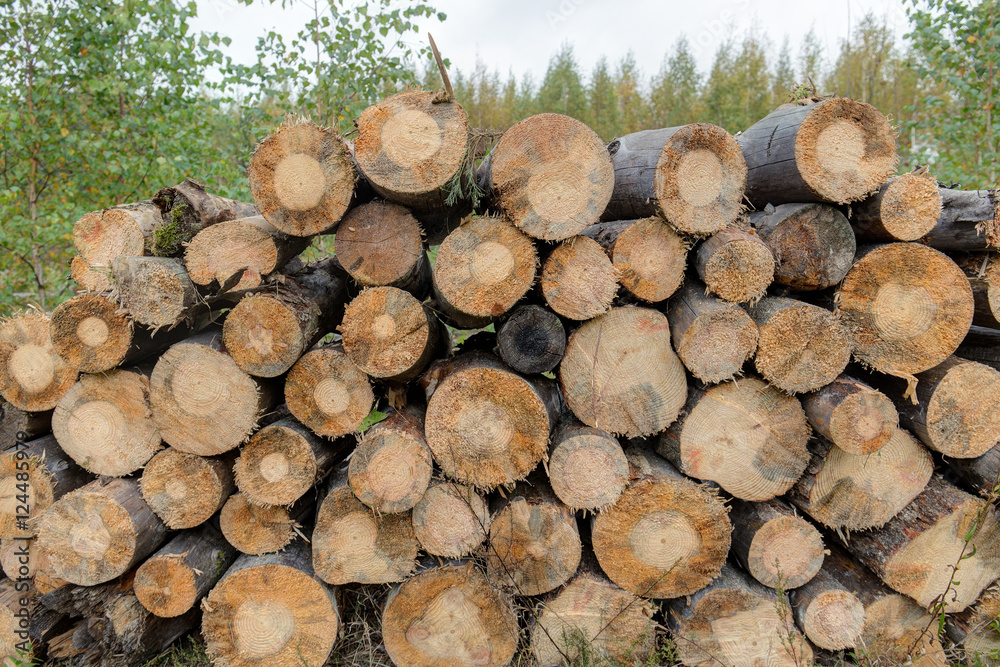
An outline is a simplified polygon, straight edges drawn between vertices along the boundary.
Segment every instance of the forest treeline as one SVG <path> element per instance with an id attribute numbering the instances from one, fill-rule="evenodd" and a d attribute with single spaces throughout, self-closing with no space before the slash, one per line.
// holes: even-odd
<path id="1" fill-rule="evenodd" d="M 150 196 L 157 188 L 192 176 L 222 195 L 249 200 L 245 170 L 254 146 L 291 111 L 351 133 L 355 116 L 375 99 L 411 86 L 440 87 L 440 77 L 427 49 L 411 49 L 419 27 L 447 19 L 428 3 L 381 0 L 313 0 L 314 15 L 293 38 L 272 32 L 260 35 L 254 64 L 234 64 L 226 54 L 227 38 L 191 30 L 195 1 L 167 0 L 0 0 L 0 309 L 0 313 L 29 300 L 49 309 L 73 293 L 68 277 L 72 223 L 85 212 Z M 719 44 L 708 71 L 699 69 L 688 40 L 681 35 L 667 50 L 661 63 L 639 63 L 631 53 L 617 62 L 601 57 L 592 71 L 582 71 L 570 42 L 557 47 L 545 69 L 518 77 L 500 72 L 481 59 L 471 71 L 450 68 L 454 89 L 474 128 L 498 132 L 541 110 L 565 113 L 589 124 L 606 140 L 637 130 L 699 121 L 717 124 L 734 133 L 747 128 L 779 104 L 810 95 L 843 95 L 869 102 L 891 117 L 898 130 L 903 170 L 926 164 L 939 179 L 967 187 L 996 187 L 1000 148 L 992 116 L 1000 89 L 1000 33 L 996 29 L 999 1 L 906 0 L 907 33 L 901 37 L 877 14 L 866 14 L 832 53 L 824 49 L 814 31 L 776 41 L 761 28 L 730 36 Z M 245 4 L 286 0 L 238 0 Z"/>

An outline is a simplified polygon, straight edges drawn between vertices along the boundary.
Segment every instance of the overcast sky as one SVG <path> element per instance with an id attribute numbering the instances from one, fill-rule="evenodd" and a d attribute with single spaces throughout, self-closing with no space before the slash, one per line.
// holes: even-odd
<path id="1" fill-rule="evenodd" d="M 602 53 L 615 63 L 631 49 L 644 75 L 653 75 L 678 35 L 687 35 L 703 72 L 709 69 L 715 49 L 728 35 L 738 35 L 755 25 L 769 36 L 773 56 L 787 34 L 795 51 L 801 38 L 812 26 L 829 54 L 835 53 L 851 22 L 855 23 L 869 10 L 886 17 L 900 36 L 907 28 L 903 0 L 700 0 L 679 3 L 675 0 L 428 0 L 435 8 L 447 14 L 447 21 L 425 23 L 453 67 L 468 72 L 474 67 L 477 56 L 504 75 L 512 69 L 519 77 L 530 70 L 539 82 L 553 53 L 565 42 L 572 44 L 583 71 L 588 73 Z M 312 17 L 312 0 L 293 0 L 283 9 L 279 0 L 272 4 L 259 0 L 249 7 L 232 0 L 199 0 L 199 16 L 192 26 L 199 30 L 216 31 L 233 39 L 227 53 L 240 62 L 252 62 L 257 37 L 272 29 L 291 37 Z M 418 45 L 425 35 L 412 34 L 408 39 Z"/>

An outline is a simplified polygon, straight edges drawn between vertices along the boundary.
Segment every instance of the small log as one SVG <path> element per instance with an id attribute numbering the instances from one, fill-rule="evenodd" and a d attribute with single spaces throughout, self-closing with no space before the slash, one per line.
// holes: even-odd
<path id="1" fill-rule="evenodd" d="M 533 241 L 504 219 L 487 217 L 475 219 L 451 232 L 440 245 L 434 266 L 433 277 L 434 292 L 438 308 L 460 328 L 480 328 L 510 310 L 526 293 L 534 281 L 537 256 Z"/>
<path id="2" fill-rule="evenodd" d="M 899 424 L 899 416 L 891 400 L 884 394 L 854 378 L 845 375 L 841 375 L 829 384 L 802 397 L 802 402 L 811 426 L 820 434 L 846 453 L 858 455 L 870 454 L 879 450 L 892 436 Z"/>
<path id="3" fill-rule="evenodd" d="M 228 498 L 220 511 L 219 522 L 222 533 L 230 544 L 243 554 L 259 555 L 277 552 L 290 545 L 299 533 L 300 521 L 312 508 L 314 503 L 312 498 L 306 497 L 291 507 L 269 505 L 263 506 L 254 504 L 242 493 L 235 493 Z"/>
<path id="4" fill-rule="evenodd" d="M 253 435 L 243 448 L 233 468 L 237 487 L 249 502 L 258 505 L 277 505 L 288 506 L 300 499 L 320 480 L 324 479 L 333 466 L 350 451 L 354 443 L 345 441 L 333 443 L 325 442 L 293 418 L 289 417 L 266 426 Z"/>
<path id="5" fill-rule="evenodd" d="M 181 254 L 184 246 L 201 231 L 209 227 L 224 222 L 258 215 L 257 209 L 251 204 L 223 197 L 207 192 L 205 186 L 187 177 L 182 183 L 172 187 L 160 188 L 151 200 L 160 210 L 164 223 L 158 227 L 147 241 L 147 253 L 156 256 L 173 256 Z"/>
<path id="6" fill-rule="evenodd" d="M 610 308 L 618 290 L 618 271 L 599 243 L 585 236 L 575 236 L 560 243 L 546 258 L 543 264 L 540 285 L 545 301 L 552 310 L 566 318 L 579 321 L 590 319 L 606 312 Z"/>
<path id="7" fill-rule="evenodd" d="M 667 618 L 677 650 L 680 663 L 688 667 L 721 667 L 725 665 L 748 665 L 757 664 L 786 667 L 797 667 L 812 663 L 813 653 L 809 644 L 795 628 L 790 610 L 779 611 L 779 607 L 787 605 L 787 601 L 779 600 L 775 592 L 762 586 L 746 574 L 731 565 L 726 565 L 717 579 L 686 599 L 670 600 Z"/>
<path id="8" fill-rule="evenodd" d="M 449 335 L 432 311 L 411 294 L 397 287 L 373 287 L 365 290 L 348 304 L 340 328 L 343 339 L 343 350 L 357 367 L 374 378 L 404 382 L 418 376 L 434 358 L 447 355 L 450 344 Z"/>
<path id="9" fill-rule="evenodd" d="M 747 309 L 760 330 L 755 362 L 756 369 L 768 382 L 789 393 L 802 393 L 816 390 L 832 382 L 843 372 L 851 358 L 851 344 L 846 331 L 834 313 L 821 307 L 785 297 L 766 297 Z"/>
<path id="10" fill-rule="evenodd" d="M 859 646 L 865 626 L 865 606 L 849 588 L 836 577 L 834 568 L 825 568 L 820 569 L 810 581 L 790 593 L 790 601 L 798 627 L 809 640 L 822 649 L 833 651 Z"/>
<path id="11" fill-rule="evenodd" d="M 351 209 L 338 229 L 335 238 L 336 258 L 356 282 L 365 287 L 390 286 L 409 292 L 419 299 L 426 297 L 431 290 L 431 266 L 425 251 L 420 224 L 407 208 L 378 200 Z"/>
<path id="12" fill-rule="evenodd" d="M 350 359 L 339 344 L 331 344 L 312 349 L 301 357 L 290 370 L 285 380 L 284 395 L 286 403 L 292 415 L 318 435 L 330 438 L 346 435 L 360 427 L 374 405 L 375 399 L 369 379 Z"/>
<path id="13" fill-rule="evenodd" d="M 473 352 L 432 365 L 421 381 L 428 398 L 424 436 L 435 460 L 447 476 L 481 489 L 490 489 L 523 479 L 546 455 L 550 431 L 554 428 L 560 411 L 559 394 L 554 382 L 542 377 L 528 379 L 513 372 L 491 355 Z"/>
<path id="14" fill-rule="evenodd" d="M 721 230 L 700 244 L 696 253 L 695 269 L 709 291 L 730 302 L 739 303 L 756 300 L 763 296 L 775 277 L 775 259 L 769 247 L 753 234 L 734 227 Z"/>
<path id="15" fill-rule="evenodd" d="M 176 258 L 120 256 L 111 261 L 116 292 L 123 307 L 128 311 L 135 322 L 154 329 L 171 328 L 193 317 L 193 311 L 203 300 L 180 259 Z"/>
<path id="16" fill-rule="evenodd" d="M 586 426 L 573 420 L 562 423 L 553 435 L 546 468 L 549 480 L 553 490 L 560 500 L 573 510 L 600 510 L 614 504 L 626 487 L 630 478 L 629 463 L 618 440 L 608 432 Z"/>
<path id="17" fill-rule="evenodd" d="M 973 324 L 994 329 L 1000 329 L 1000 260 L 990 256 L 977 259 L 977 271 L 968 277 L 974 295 L 975 308 Z"/>
<path id="18" fill-rule="evenodd" d="M 461 558 L 470 554 L 485 542 L 490 526 L 490 517 L 486 500 L 471 487 L 450 482 L 432 481 L 424 494 L 412 509 L 412 522 L 414 533 L 423 550 L 430 554 L 446 558 Z"/>
<path id="19" fill-rule="evenodd" d="M 110 265 L 92 265 L 80 255 L 75 255 L 72 259 L 70 265 L 71 277 L 83 290 L 91 292 L 108 292 L 114 287 Z"/>
<path id="20" fill-rule="evenodd" d="M 351 455 L 348 474 L 350 487 L 360 501 L 380 514 L 400 513 L 410 510 L 423 496 L 427 489 L 433 466 L 432 456 L 424 438 L 424 414 L 419 408 L 410 407 L 400 411 L 394 411 L 384 420 L 373 426 L 366 432 Z"/>
<path id="21" fill-rule="evenodd" d="M 95 375 L 84 375 L 57 404 L 52 419 L 53 433 L 60 446 L 79 466 L 96 475 L 119 477 L 131 474 L 144 466 L 162 446 L 160 434 L 150 412 L 148 375 L 140 371 L 114 370 Z"/>
<path id="22" fill-rule="evenodd" d="M 193 237 L 187 246 L 183 257 L 192 282 L 199 286 L 225 285 L 238 271 L 243 273 L 232 289 L 238 291 L 256 288 L 262 284 L 264 277 L 281 269 L 292 259 L 308 247 L 312 238 L 291 236 L 278 231 L 261 215 L 221 222 L 203 230 Z"/>
<path id="23" fill-rule="evenodd" d="M 277 403 L 277 397 L 270 386 L 259 383 L 243 371 L 229 355 L 221 351 L 221 337 L 215 331 L 194 336 L 174 345 L 159 358 L 150 377 L 150 404 L 154 420 L 164 441 L 180 451 L 205 456 L 217 455 L 233 449 L 245 441 L 256 426 L 260 415 Z"/>
<path id="24" fill-rule="evenodd" d="M 415 537 L 409 513 L 377 514 L 359 501 L 349 486 L 348 466 L 342 464 L 331 475 L 326 494 L 318 510 L 312 540 L 313 563 L 318 577 L 331 584 L 344 584 L 354 582 L 368 584 L 403 581 L 413 573 L 419 546 Z"/>
<path id="25" fill-rule="evenodd" d="M 361 173 L 375 192 L 389 200 L 407 206 L 423 213 L 440 212 L 468 206 L 457 193 L 462 193 L 469 148 L 469 132 L 467 116 L 461 105 L 450 100 L 442 100 L 438 93 L 418 90 L 399 93 L 380 101 L 364 110 L 357 121 L 358 133 L 354 146 L 354 155 Z M 459 202 L 451 203 L 457 197 Z"/>
<path id="26" fill-rule="evenodd" d="M 497 352 L 503 361 L 516 371 L 526 374 L 536 374 L 550 371 L 558 365 L 565 353 L 566 341 L 566 333 L 562 323 L 557 315 L 543 306 L 533 305 L 524 305 L 514 308 L 497 329 Z"/>
<path id="27" fill-rule="evenodd" d="M 164 225 L 162 214 L 156 205 L 148 201 L 121 205 L 86 214 L 75 222 L 73 229 L 73 242 L 83 264 L 92 271 L 106 272 L 110 267 L 112 260 L 120 256 L 141 256 L 145 254 L 149 241 L 156 230 Z"/>
<path id="28" fill-rule="evenodd" d="M 615 176 L 611 158 L 599 136 L 582 122 L 561 114 L 541 113 L 523 120 L 506 131 L 497 146 L 481 165 L 477 174 L 477 182 L 481 190 L 490 193 L 497 207 L 517 227 L 530 236 L 546 241 L 559 241 L 579 234 L 588 226 L 597 222 L 607 206 L 614 188 Z"/>
<path id="29" fill-rule="evenodd" d="M 627 454 L 638 475 L 615 504 L 596 515 L 592 524 L 592 539 L 594 552 L 603 570 L 614 583 L 636 596 L 654 598 L 674 598 L 693 594 L 718 576 L 730 548 L 731 525 L 724 502 L 715 492 L 684 477 L 666 461 L 648 451 L 629 449 Z"/>
<path id="30" fill-rule="evenodd" d="M 741 212 L 747 173 L 747 167 L 738 143 L 729 133 L 717 126 L 705 123 L 696 123 L 683 126 L 641 131 L 615 139 L 607 146 L 614 164 L 614 191 L 603 217 L 606 221 L 660 215 L 682 232 L 703 235 L 715 233 L 733 222 Z"/>
<path id="31" fill-rule="evenodd" d="M 5 401 L 0 401 L 0 451 L 4 451 L 15 445 L 19 440 L 26 441 L 37 438 L 50 432 L 52 411 L 32 412 L 27 412 Z"/>
<path id="32" fill-rule="evenodd" d="M 7 402 L 24 411 L 37 412 L 52 410 L 76 381 L 79 369 L 62 359 L 51 341 L 49 317 L 37 312 L 22 312 L 0 323 L 0 393 Z"/>
<path id="33" fill-rule="evenodd" d="M 949 252 L 996 250 L 1000 245 L 1000 220 L 998 216 L 1000 197 L 997 190 L 973 190 L 967 191 L 944 188 L 940 188 L 942 204 L 941 215 L 936 224 L 920 241 L 940 251 Z"/>
<path id="34" fill-rule="evenodd" d="M 285 123 L 258 145 L 250 161 L 248 172 L 250 190 L 257 209 L 273 227 L 288 235 L 305 237 L 332 230 L 346 212 L 353 194 L 357 175 L 348 147 L 335 129 L 320 127 L 305 119 L 286 118 Z"/>
<path id="35" fill-rule="evenodd" d="M 954 353 L 971 326 L 974 304 L 971 289 L 961 269 L 949 257 L 923 245 L 911 243 L 895 243 L 868 249 L 848 273 L 837 294 L 838 314 L 851 339 L 855 358 L 883 373 L 901 375 L 916 373 L 933 368 Z"/>
<path id="36" fill-rule="evenodd" d="M 805 204 L 785 204 L 750 215 L 750 221 L 760 238 L 770 250 L 775 260 L 774 282 L 798 290 L 821 290 L 840 283 L 853 264 L 856 251 L 856 242 L 854 232 L 846 217 L 837 209 L 826 204 L 809 203 Z"/>
<path id="37" fill-rule="evenodd" d="M 884 526 L 876 530 L 854 533 L 845 547 L 893 589 L 912 598 L 922 607 L 928 608 L 940 599 L 945 611 L 949 613 L 962 611 L 974 602 L 985 588 L 1000 576 L 1000 534 L 995 513 L 984 501 L 960 490 L 937 476 L 933 476 L 922 493 Z M 960 566 L 957 575 L 953 571 L 953 566 Z"/>
<path id="38" fill-rule="evenodd" d="M 688 391 L 683 366 L 670 345 L 670 333 L 667 318 L 657 311 L 641 308 L 625 307 L 615 309 L 582 325 L 570 337 L 565 355 L 559 369 L 559 377 L 566 403 L 578 419 L 589 426 L 632 437 L 647 435 L 661 431 L 676 420 Z"/>
<path id="39" fill-rule="evenodd" d="M 894 130 L 889 120 L 869 104 L 845 98 L 835 98 L 804 106 L 785 104 L 737 136 L 748 168 L 746 195 L 753 207 L 762 210 L 767 203 L 775 205 L 794 202 L 826 202 L 844 204 L 862 199 L 875 190 L 894 172 L 897 162 Z"/>
<path id="40" fill-rule="evenodd" d="M 238 366 L 249 374 L 259 377 L 276 377 L 285 373 L 298 359 L 341 321 L 348 296 L 346 278 L 337 268 L 332 258 L 306 266 L 299 272 L 285 276 L 284 281 L 265 292 L 250 295 L 242 299 L 230 312 L 223 326 L 223 341 L 227 351 Z"/>
<path id="41" fill-rule="evenodd" d="M 235 490 L 233 467 L 236 452 L 217 457 L 209 458 L 182 452 L 173 448 L 167 448 L 154 456 L 144 468 L 140 481 L 140 486 L 143 497 L 160 519 L 172 530 L 191 528 L 202 524 L 216 513 Z"/>
<path id="42" fill-rule="evenodd" d="M 792 508 L 782 500 L 776 499 L 760 502 L 748 502 L 735 499 L 732 504 L 730 519 L 733 525 L 732 555 L 747 572 L 760 583 L 770 588 L 794 589 L 804 585 L 812 579 L 821 568 L 824 556 L 824 546 L 819 531 L 808 521 L 798 516 Z"/>
<path id="43" fill-rule="evenodd" d="M 136 569 L 133 585 L 134 594 L 143 606 L 157 617 L 171 618 L 183 614 L 194 607 L 215 585 L 236 559 L 238 553 L 214 527 L 204 527 L 180 532 Z"/>
<path id="44" fill-rule="evenodd" d="M 503 667 L 512 660 L 519 641 L 519 630 L 513 605 L 471 561 L 428 568 L 403 582 L 388 595 L 382 616 L 382 633 L 386 651 L 394 664 L 400 667 L 433 667 L 446 664 L 458 667 Z"/>
<path id="45" fill-rule="evenodd" d="M 132 344 L 134 324 L 128 315 L 120 309 L 117 303 L 103 294 L 81 294 L 62 303 L 52 313 L 50 323 L 50 335 L 54 349 L 72 366 L 76 366 L 83 373 L 97 373 L 109 370 L 122 363 Z"/>
<path id="46" fill-rule="evenodd" d="M 611 259 L 621 285 L 631 294 L 644 301 L 659 302 L 667 298 L 677 290 L 683 280 L 687 251 L 686 242 L 665 222 L 656 216 L 642 219 L 607 222 L 586 228 L 581 234 L 598 242 Z"/>
<path id="47" fill-rule="evenodd" d="M 927 173 L 918 171 L 892 178 L 884 183 L 874 194 L 850 208 L 850 221 L 858 239 L 870 242 L 915 241 L 926 235 L 935 227 L 942 212 L 942 199 L 936 179 Z"/>
<path id="48" fill-rule="evenodd" d="M 59 577 L 77 585 L 90 586 L 109 581 L 123 574 L 149 555 L 165 540 L 168 530 L 142 498 L 137 480 L 132 479 L 115 479 L 104 485 L 97 480 L 67 494 L 54 503 L 41 518 L 38 535 L 39 543 L 49 556 L 53 572 Z"/>
<path id="49" fill-rule="evenodd" d="M 656 438 L 656 451 L 671 462 L 682 472 L 699 480 L 712 481 L 737 498 L 752 501 L 764 501 L 787 492 L 799 478 L 809 462 L 807 446 L 810 429 L 799 401 L 757 378 L 749 377 L 703 389 L 690 388 L 687 402 L 682 411 L 686 416 Z"/>
<path id="50" fill-rule="evenodd" d="M 486 557 L 488 579 L 495 583 L 509 588 L 518 595 L 537 595 L 551 591 L 566 583 L 577 570 L 580 563 L 582 548 L 579 531 L 573 511 L 559 501 L 541 475 L 535 475 L 508 492 L 506 498 L 499 499 L 491 506 L 492 516 L 489 532 L 489 546 Z"/>
<path id="51" fill-rule="evenodd" d="M 924 448 L 905 430 L 897 428 L 887 442 L 875 454 L 851 454 L 842 450 L 823 438 L 814 438 L 809 444 L 811 462 L 788 496 L 789 500 L 819 523 L 834 529 L 861 530 L 882 526 L 898 513 L 924 489 L 932 473 L 932 460 L 929 452 Z"/>
<path id="52" fill-rule="evenodd" d="M 314 575 L 307 545 L 297 540 L 293 545 L 279 553 L 257 556 L 241 555 L 201 603 L 203 614 L 201 632 L 205 640 L 207 653 L 217 664 L 263 667 L 300 664 L 321 665 L 328 659 L 340 631 L 340 620 L 335 590 L 325 584 Z"/>

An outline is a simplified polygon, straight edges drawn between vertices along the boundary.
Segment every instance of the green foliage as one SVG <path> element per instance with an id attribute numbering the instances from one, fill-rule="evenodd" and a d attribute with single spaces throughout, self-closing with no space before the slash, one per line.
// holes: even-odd
<path id="1" fill-rule="evenodd" d="M 548 112 L 561 113 L 584 121 L 588 119 L 587 98 L 572 46 L 566 43 L 552 59 L 538 93 L 537 102 L 538 108 Z"/>
<path id="2" fill-rule="evenodd" d="M 609 141 L 617 135 L 621 129 L 618 100 L 615 82 L 609 70 L 607 58 L 602 56 L 598 61 L 591 76 L 591 81 L 588 89 L 589 105 L 589 111 L 588 118 L 591 126 L 604 140 Z"/>
<path id="3" fill-rule="evenodd" d="M 651 124 L 656 127 L 673 127 L 697 121 L 702 113 L 701 89 L 702 78 L 686 37 L 682 36 L 675 43 L 673 53 L 665 59 L 660 71 L 653 79 L 650 97 Z"/>
<path id="4" fill-rule="evenodd" d="M 380 411 L 376 408 L 373 408 L 369 414 L 365 418 L 357 431 L 362 434 L 378 423 L 385 420 L 388 416 L 387 414 Z"/>

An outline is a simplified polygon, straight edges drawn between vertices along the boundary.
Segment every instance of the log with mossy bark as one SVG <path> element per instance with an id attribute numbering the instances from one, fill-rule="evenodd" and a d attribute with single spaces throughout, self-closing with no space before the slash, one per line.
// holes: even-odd
<path id="1" fill-rule="evenodd" d="M 144 499 L 161 520 L 172 530 L 191 528 L 204 523 L 220 509 L 235 489 L 233 466 L 236 454 L 232 452 L 216 457 L 205 457 L 183 452 L 169 446 L 154 456 L 145 466 L 140 481 L 140 488 Z"/>
<path id="2" fill-rule="evenodd" d="M 759 502 L 748 502 L 735 499 L 731 505 L 730 518 L 733 525 L 732 555 L 747 572 L 760 583 L 770 588 L 792 589 L 800 587 L 810 581 L 820 569 L 824 556 L 824 545 L 820 533 L 813 524 L 799 516 L 784 500 L 776 499 Z"/>
<path id="3" fill-rule="evenodd" d="M 574 419 L 562 421 L 552 436 L 546 467 L 552 489 L 562 502 L 574 510 L 599 510 L 613 505 L 618 499 L 630 480 L 630 466 L 619 442 L 615 437 L 605 431 L 587 426 Z"/>
<path id="4" fill-rule="evenodd" d="M 558 365 L 564 355 L 566 346 L 566 332 L 561 320 L 555 313 L 543 306 L 530 304 L 517 307 L 504 317 L 501 324 L 496 325 L 497 353 L 509 366 L 520 373 L 537 374 L 551 371 Z"/>
<path id="5" fill-rule="evenodd" d="M 358 428 L 374 406 L 375 398 L 369 377 L 350 360 L 340 344 L 332 343 L 314 348 L 300 358 L 285 377 L 284 397 L 289 410 L 298 420 L 318 435 L 330 438 L 346 435 Z"/>
<path id="6" fill-rule="evenodd" d="M 704 282 L 707 290 L 725 300 L 736 303 L 752 302 L 762 297 L 775 278 L 775 259 L 769 247 L 755 234 L 736 227 L 728 227 L 714 234 L 699 245 L 695 255 L 695 269 L 699 278 Z"/>
<path id="7" fill-rule="evenodd" d="M 996 251 L 1000 246 L 1000 197 L 997 190 L 959 190 L 947 188 L 941 188 L 942 211 L 936 225 L 920 239 L 921 242 L 944 252 L 979 251 Z"/>
<path id="8" fill-rule="evenodd" d="M 810 425 L 819 433 L 848 454 L 868 454 L 878 451 L 891 437 L 899 424 L 899 416 L 890 398 L 881 392 L 848 375 L 841 375 L 830 383 L 801 397 Z"/>
<path id="9" fill-rule="evenodd" d="M 596 241 L 603 247 L 617 272 L 617 280 L 627 292 L 644 301 L 660 302 L 672 295 L 682 283 L 686 264 L 687 246 L 682 237 L 660 218 L 656 217 L 600 223 L 584 229 L 580 234 Z"/>
<path id="10" fill-rule="evenodd" d="M 850 208 L 850 221 L 858 239 L 869 242 L 916 241 L 933 230 L 942 213 L 942 198 L 936 179 L 923 169 L 889 179 L 873 194 Z"/>
<path id="11" fill-rule="evenodd" d="M 20 312 L 0 323 L 0 394 L 7 402 L 24 411 L 37 412 L 52 410 L 77 380 L 78 368 L 62 358 L 52 343 L 49 317 L 40 312 Z"/>
<path id="12" fill-rule="evenodd" d="M 586 236 L 578 235 L 562 242 L 552 250 L 544 260 L 540 280 L 540 286 L 544 299 L 550 308 L 563 317 L 578 321 L 590 319 L 608 311 L 618 291 L 619 272 L 598 242 Z"/>
<path id="13" fill-rule="evenodd" d="M 181 254 L 184 247 L 199 232 L 211 226 L 224 222 L 259 215 L 256 207 L 251 204 L 223 197 L 207 192 L 205 186 L 187 177 L 182 183 L 172 187 L 160 188 L 152 198 L 152 203 L 160 209 L 164 223 L 155 229 L 147 243 L 148 254 L 156 256 L 173 256 Z"/>

